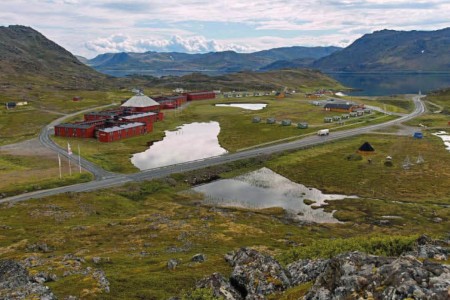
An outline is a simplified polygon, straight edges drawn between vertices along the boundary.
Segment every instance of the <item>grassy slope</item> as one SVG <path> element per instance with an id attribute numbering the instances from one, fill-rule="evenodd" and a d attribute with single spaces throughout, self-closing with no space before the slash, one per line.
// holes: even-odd
<path id="1" fill-rule="evenodd" d="M 222 257 L 228 251 L 244 246 L 251 246 L 288 259 L 293 244 L 308 246 L 314 242 L 337 238 L 380 236 L 414 236 L 424 233 L 434 236 L 445 235 L 448 231 L 450 209 L 436 204 L 450 204 L 448 195 L 450 156 L 443 148 L 442 143 L 430 136 L 411 145 L 410 139 L 376 135 L 354 138 L 279 157 L 267 162 L 267 166 L 296 181 L 332 192 L 354 193 L 370 198 L 332 201 L 326 210 L 337 210 L 336 216 L 347 223 L 337 224 L 302 225 L 286 222 L 276 210 L 257 212 L 229 209 L 214 210 L 199 205 L 199 195 L 181 195 L 176 192 L 184 186 L 184 175 L 173 176 L 180 182 L 173 187 L 174 181 L 143 183 L 89 193 L 59 195 L 37 201 L 30 201 L 10 206 L 0 206 L 0 214 L 3 226 L 0 230 L 0 257 L 21 259 L 32 256 L 42 259 L 43 265 L 31 268 L 32 272 L 51 269 L 61 279 L 49 284 L 60 298 L 70 295 L 91 299 L 168 298 L 192 287 L 199 278 L 216 271 L 227 274 L 231 270 Z M 66 253 L 72 253 L 87 260 L 80 265 L 84 269 L 89 266 L 103 269 L 111 284 L 111 294 L 102 294 L 91 275 L 62 275 L 66 271 L 76 269 L 76 263 L 61 262 Z M 345 156 L 353 152 L 365 140 L 370 140 L 377 152 L 370 166 L 366 161 L 346 161 Z M 415 156 L 420 149 L 426 163 L 406 171 L 399 168 L 397 162 L 405 155 Z M 34 253 L 26 250 L 26 245 L 46 242 L 53 250 L 49 253 Z M 393 168 L 384 167 L 380 162 L 387 153 L 393 155 L 395 164 Z M 207 254 L 207 261 L 201 264 L 189 262 L 192 256 L 199 252 Z M 166 262 L 171 258 L 179 259 L 181 263 L 174 272 L 166 270 Z M 401 219 L 390 220 L 391 225 L 377 225 L 383 215 L 398 215 Z M 91 262 L 91 257 L 102 256 L 103 262 L 97 265 Z M 436 216 L 444 220 L 440 223 L 431 222 Z M 174 246 L 182 252 L 171 252 Z M 293 292 L 301 294 L 303 289 Z"/>
<path id="2" fill-rule="evenodd" d="M 212 89 L 216 90 L 229 91 L 242 90 L 240 91 L 251 90 L 268 91 L 277 90 L 282 91 L 285 87 L 291 90 L 306 92 L 324 88 L 328 89 L 341 90 L 346 89 L 340 83 L 318 71 L 305 69 L 287 69 L 285 70 L 280 70 L 264 72 L 242 72 L 218 76 L 209 76 L 202 74 L 196 73 L 180 77 L 174 77 L 170 76 L 158 78 L 152 77 L 143 77 L 149 82 L 145 86 L 152 87 L 169 88 L 171 89 L 181 87 L 191 90 L 208 90 Z"/>
<path id="3" fill-rule="evenodd" d="M 0 154 L 0 191 L 3 196 L 10 196 L 28 191 L 29 192 L 42 189 L 46 189 L 88 181 L 92 180 L 92 175 L 86 172 L 78 173 L 78 166 L 72 165 L 72 176 L 69 175 L 69 167 L 66 159 L 62 159 L 62 179 L 59 178 L 59 173 L 57 156 L 51 157 L 42 157 L 24 156 L 4 154 Z"/>

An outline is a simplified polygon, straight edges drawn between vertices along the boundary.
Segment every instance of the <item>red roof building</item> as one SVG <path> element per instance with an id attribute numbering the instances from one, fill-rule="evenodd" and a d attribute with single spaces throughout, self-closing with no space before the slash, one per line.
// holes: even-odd
<path id="1" fill-rule="evenodd" d="M 187 96 L 187 101 L 203 100 L 214 99 L 215 99 L 215 93 L 211 91 L 203 91 L 199 92 L 194 92 L 186 93 L 182 94 Z"/>
<path id="2" fill-rule="evenodd" d="M 154 100 L 147 96 L 143 95 L 137 95 L 132 97 L 122 104 L 121 107 L 126 110 L 128 110 L 134 112 L 159 112 L 160 108 L 160 104 Z"/>
<path id="3" fill-rule="evenodd" d="M 128 123 L 122 124 L 118 126 L 110 127 L 98 130 L 98 140 L 101 142 L 110 142 L 117 141 L 122 139 L 140 135 L 147 133 L 147 126 L 149 126 L 144 123 L 137 122 L 133 123 Z M 148 123 L 151 124 L 153 123 Z"/>

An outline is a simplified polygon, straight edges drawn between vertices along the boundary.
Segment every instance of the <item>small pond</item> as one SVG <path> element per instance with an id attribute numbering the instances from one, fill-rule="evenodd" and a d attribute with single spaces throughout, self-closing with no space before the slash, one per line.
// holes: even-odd
<path id="1" fill-rule="evenodd" d="M 260 209 L 276 207 L 280 207 L 284 209 L 289 213 L 296 215 L 296 219 L 310 222 L 323 223 L 336 223 L 340 221 L 333 217 L 333 213 L 324 212 L 323 208 L 314 208 L 304 203 L 305 199 L 314 201 L 313 206 L 320 206 L 326 204 L 324 200 L 338 200 L 346 198 L 358 198 L 355 196 L 351 196 L 332 194 L 323 194 L 320 190 L 313 188 L 309 188 L 301 184 L 297 184 L 267 168 L 263 168 L 256 171 L 252 172 L 230 179 L 220 180 L 193 188 L 194 191 L 204 194 L 204 204 L 228 207 L 239 207 L 253 209 Z"/>
<path id="2" fill-rule="evenodd" d="M 444 143 L 445 147 L 445 149 L 450 151 L 450 134 L 445 131 L 440 131 L 432 134 L 442 139 Z"/>
<path id="3" fill-rule="evenodd" d="M 217 104 L 214 106 L 221 107 L 235 107 L 250 110 L 261 110 L 267 106 L 267 104 L 261 103 L 231 103 L 227 104 Z"/>
<path id="4" fill-rule="evenodd" d="M 147 150 L 133 155 L 131 159 L 132 164 L 141 170 L 144 170 L 206 158 L 220 155 L 228 152 L 219 145 L 218 136 L 220 129 L 219 122 L 208 122 L 206 123 L 192 123 L 183 125 L 179 127 L 174 131 L 165 131 L 165 136 L 163 140 L 156 142 Z"/>

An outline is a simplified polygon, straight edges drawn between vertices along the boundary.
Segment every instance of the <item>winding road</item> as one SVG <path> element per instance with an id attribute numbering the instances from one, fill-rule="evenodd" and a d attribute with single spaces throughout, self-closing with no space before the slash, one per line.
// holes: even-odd
<path id="1" fill-rule="evenodd" d="M 81 163 L 83 168 L 93 173 L 96 179 L 90 182 L 45 190 L 36 191 L 2 199 L 0 203 L 22 201 L 34 198 L 39 198 L 69 192 L 82 192 L 95 190 L 120 185 L 128 182 L 148 180 L 167 176 L 171 174 L 199 169 L 207 167 L 250 158 L 265 154 L 279 153 L 284 151 L 301 149 L 341 139 L 366 133 L 404 122 L 413 118 L 425 112 L 425 107 L 421 99 L 424 95 L 415 95 L 413 99 L 415 106 L 415 110 L 411 113 L 394 120 L 379 124 L 371 125 L 364 127 L 340 131 L 332 132 L 327 136 L 309 136 L 300 140 L 232 153 L 184 163 L 146 170 L 133 174 L 119 174 L 108 172 L 86 160 L 82 159 Z M 56 120 L 45 127 L 40 134 L 40 140 L 43 145 L 67 157 L 68 157 L 67 151 L 56 145 L 49 137 L 51 131 L 58 120 Z"/>

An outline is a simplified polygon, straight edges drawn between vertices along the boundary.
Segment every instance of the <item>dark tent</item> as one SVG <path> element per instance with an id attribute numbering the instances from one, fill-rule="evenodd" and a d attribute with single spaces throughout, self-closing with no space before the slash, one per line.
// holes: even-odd
<path id="1" fill-rule="evenodd" d="M 369 152 L 373 152 L 375 151 L 373 147 L 371 146 L 369 142 L 365 142 L 358 150 L 359 152 L 363 152 L 365 153 Z"/>

